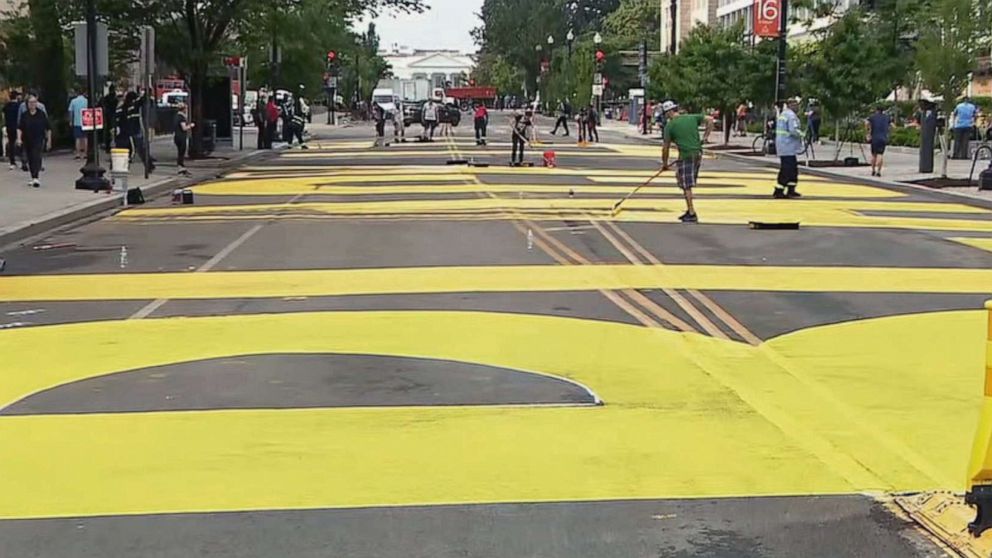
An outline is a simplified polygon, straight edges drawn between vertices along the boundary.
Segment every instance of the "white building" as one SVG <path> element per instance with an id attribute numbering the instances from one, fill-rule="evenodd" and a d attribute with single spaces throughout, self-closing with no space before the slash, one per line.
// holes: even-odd
<path id="1" fill-rule="evenodd" d="M 719 4 L 716 10 L 716 19 L 722 25 L 729 26 L 743 20 L 747 34 L 753 33 L 754 0 L 718 0 Z M 789 41 L 804 41 L 812 37 L 811 33 L 827 26 L 830 22 L 830 17 L 821 17 L 813 20 L 809 26 L 798 23 L 790 23 L 788 30 Z M 850 8 L 859 4 L 859 0 L 835 0 L 835 14 L 841 14 Z M 791 21 L 795 19 L 802 21 L 808 20 L 810 16 L 809 10 L 805 8 L 794 10 L 790 8 L 788 16 Z"/>
<path id="2" fill-rule="evenodd" d="M 454 50 L 420 50 L 394 45 L 390 48 L 384 49 L 379 53 L 390 65 L 394 77 L 400 79 L 430 79 L 433 87 L 445 87 L 448 81 L 454 86 L 466 85 L 475 65 L 473 56 Z"/>

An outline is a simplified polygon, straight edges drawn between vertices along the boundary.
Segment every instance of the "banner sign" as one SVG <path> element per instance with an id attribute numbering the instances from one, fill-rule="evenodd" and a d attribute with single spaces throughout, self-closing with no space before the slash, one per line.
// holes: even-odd
<path id="1" fill-rule="evenodd" d="M 775 38 L 779 37 L 781 28 L 781 0 L 755 0 L 754 9 L 754 32 L 756 36 L 764 38 Z"/>

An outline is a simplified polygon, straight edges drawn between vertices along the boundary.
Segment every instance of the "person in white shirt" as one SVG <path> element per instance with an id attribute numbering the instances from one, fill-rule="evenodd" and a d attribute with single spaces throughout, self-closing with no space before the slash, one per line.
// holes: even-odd
<path id="1" fill-rule="evenodd" d="M 437 104 L 432 100 L 428 100 L 423 107 L 422 115 L 422 119 L 424 130 L 424 136 L 427 141 L 433 141 L 433 136 L 438 124 L 438 111 Z"/>

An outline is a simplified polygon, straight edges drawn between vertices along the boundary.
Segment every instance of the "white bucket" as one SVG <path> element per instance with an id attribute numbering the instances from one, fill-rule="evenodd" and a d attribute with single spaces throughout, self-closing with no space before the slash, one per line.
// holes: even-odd
<path id="1" fill-rule="evenodd" d="M 115 148 L 111 150 L 111 168 L 112 172 L 121 173 L 127 173 L 129 168 L 129 150 L 127 149 Z"/>

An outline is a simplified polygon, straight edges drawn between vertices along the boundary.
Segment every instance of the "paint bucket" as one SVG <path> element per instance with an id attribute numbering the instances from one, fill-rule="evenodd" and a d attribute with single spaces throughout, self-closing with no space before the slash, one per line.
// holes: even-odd
<path id="1" fill-rule="evenodd" d="M 194 197 L 192 189 L 185 189 L 181 191 L 181 199 L 183 205 L 190 205 L 194 204 Z"/>
<path id="2" fill-rule="evenodd" d="M 111 150 L 111 171 L 117 173 L 128 173 L 129 169 L 129 149 L 125 149 L 115 148 Z"/>
<path id="3" fill-rule="evenodd" d="M 172 198 L 171 200 L 172 204 L 177 205 L 182 204 L 183 200 L 183 189 L 175 189 L 172 193 Z"/>
<path id="4" fill-rule="evenodd" d="M 543 163 L 544 167 L 549 168 L 555 168 L 557 165 L 556 157 L 556 153 L 552 150 L 546 150 L 543 155 Z"/>

